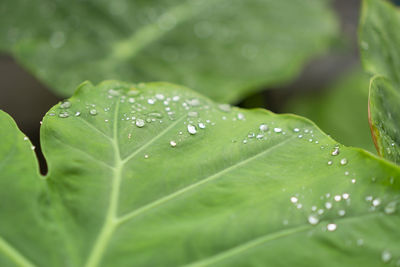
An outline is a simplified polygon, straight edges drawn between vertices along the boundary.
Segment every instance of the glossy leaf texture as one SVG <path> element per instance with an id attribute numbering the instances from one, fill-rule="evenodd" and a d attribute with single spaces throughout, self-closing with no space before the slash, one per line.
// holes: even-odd
<path id="1" fill-rule="evenodd" d="M 305 94 L 290 100 L 285 106 L 284 111 L 294 113 L 310 119 L 320 127 L 325 132 L 344 145 L 362 148 L 374 153 L 376 151 L 370 131 L 368 120 L 368 98 L 369 76 L 362 71 L 361 68 L 357 67 L 342 76 L 336 81 L 325 88 L 317 92 L 313 90 Z"/>
<path id="2" fill-rule="evenodd" d="M 385 262 L 397 263 L 400 259 L 398 247 L 400 218 L 399 213 L 400 168 L 363 150 L 343 147 L 324 134 L 310 121 L 294 115 L 277 115 L 261 109 L 245 110 L 215 103 L 185 88 L 167 83 L 131 84 L 109 81 L 95 86 L 89 83 L 82 84 L 72 98 L 53 107 L 45 116 L 41 130 L 42 147 L 49 167 L 48 176 L 40 177 L 31 145 L 7 114 L 0 112 L 0 184 L 0 266 L 7 266 L 293 266 L 325 266 L 330 264 L 345 266 L 378 266 Z"/>
<path id="3" fill-rule="evenodd" d="M 338 35 L 338 24 L 327 0 L 283 0 L 279 1 L 259 0 L 222 0 L 214 1 L 168 0 L 127 1 L 123 0 L 107 1 L 90 0 L 84 1 L 59 1 L 3 0 L 0 4 L 0 49 L 11 52 L 18 60 L 43 82 L 62 96 L 71 96 L 76 85 L 85 79 L 97 82 L 107 79 L 118 79 L 135 82 L 142 81 L 167 81 L 186 85 L 216 100 L 224 102 L 234 102 L 255 91 L 293 79 L 309 59 L 326 51 Z"/>
<path id="4" fill-rule="evenodd" d="M 369 111 L 371 130 L 378 151 L 380 155 L 397 163 L 400 163 L 400 88 L 400 36 L 398 29 L 400 26 L 400 14 L 398 8 L 385 1 L 378 1 L 364 0 L 362 15 L 360 26 L 360 40 L 361 52 L 364 68 L 369 72 L 376 76 L 371 79 L 369 100 Z"/>

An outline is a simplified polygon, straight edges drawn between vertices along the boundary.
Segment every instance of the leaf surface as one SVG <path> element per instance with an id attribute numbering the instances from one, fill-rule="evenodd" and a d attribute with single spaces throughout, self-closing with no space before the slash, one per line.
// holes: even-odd
<path id="1" fill-rule="evenodd" d="M 360 29 L 360 40 L 361 52 L 364 68 L 374 76 L 371 80 L 369 98 L 369 112 L 371 131 L 374 138 L 376 147 L 380 155 L 397 163 L 400 163 L 400 100 L 400 36 L 398 29 L 400 26 L 400 14 L 398 9 L 386 1 L 378 1 L 364 0 Z"/>
<path id="2" fill-rule="evenodd" d="M 42 147 L 49 167 L 47 177 L 40 176 L 31 145 L 8 115 L 0 111 L 0 184 L 0 266 L 263 266 L 267 264 L 273 266 L 377 266 L 387 261 L 396 262 L 400 257 L 398 246 L 400 217 L 398 211 L 400 171 L 397 166 L 364 151 L 338 145 L 308 120 L 292 115 L 277 115 L 261 109 L 245 110 L 215 103 L 185 88 L 167 83 L 131 84 L 110 81 L 94 86 L 89 83 L 82 84 L 72 98 L 53 107 L 45 116 L 41 130 Z"/>
<path id="3" fill-rule="evenodd" d="M 106 79 L 120 79 L 134 82 L 159 80 L 183 84 L 219 101 L 235 102 L 252 92 L 293 79 L 309 59 L 326 51 L 338 34 L 338 24 L 327 0 L 283 0 L 279 1 L 257 0 L 229 0 L 207 1 L 178 0 L 158 1 L 154 0 L 140 1 L 65 1 L 3 0 L 0 4 L 0 49 L 11 52 L 18 60 L 43 82 L 62 96 L 71 96 L 75 86 L 83 80 L 100 81 Z"/>

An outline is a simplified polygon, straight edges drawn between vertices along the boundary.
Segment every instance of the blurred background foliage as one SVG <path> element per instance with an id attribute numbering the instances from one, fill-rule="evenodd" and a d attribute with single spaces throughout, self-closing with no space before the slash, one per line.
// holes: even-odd
<path id="1" fill-rule="evenodd" d="M 0 108 L 12 115 L 20 127 L 39 148 L 39 122 L 48 109 L 70 93 L 83 80 L 123 79 L 129 81 L 165 80 L 189 86 L 217 100 L 249 108 L 263 107 L 278 113 L 295 113 L 310 118 L 324 131 L 345 145 L 361 147 L 375 153 L 367 121 L 368 76 L 361 71 L 357 40 L 357 31 L 361 0 L 315 0 L 316 6 L 308 5 L 303 1 L 281 1 L 255 0 L 253 5 L 242 5 L 236 10 L 221 10 L 213 12 L 212 8 L 207 8 L 199 15 L 188 20 L 183 27 L 168 35 L 162 44 L 172 48 L 166 52 L 160 50 L 160 44 L 150 45 L 144 49 L 142 54 L 134 60 L 112 63 L 104 59 L 104 49 L 108 42 L 101 36 L 107 36 L 114 42 L 124 43 L 125 37 L 138 26 L 133 23 L 136 14 L 119 15 L 124 11 L 110 9 L 116 19 L 103 13 L 102 6 L 112 1 L 40 1 L 4 1 L 0 5 L 1 50 L 0 59 Z M 210 16 L 228 29 L 233 28 L 241 32 L 231 45 L 223 44 L 224 38 L 203 39 L 187 35 L 184 39 L 178 34 L 185 31 L 185 25 L 192 27 L 202 18 Z M 185 44 L 190 44 L 201 52 L 198 57 L 190 60 L 176 59 L 175 55 L 186 48 Z M 62 35 L 57 28 L 74 24 L 67 15 L 71 8 L 77 11 L 76 15 L 83 22 L 71 29 L 63 29 L 67 34 Z M 35 9 L 51 8 L 55 5 L 63 6 L 55 22 Z M 143 6 L 160 3 L 173 6 L 180 1 L 131 1 Z M 71 45 L 66 45 L 66 54 L 56 48 L 67 37 L 73 40 Z M 272 12 L 264 12 L 261 8 L 264 4 L 273 7 Z M 255 42 L 256 46 L 246 46 L 246 37 Z M 206 34 L 207 27 L 203 26 L 196 35 Z M 222 64 L 229 67 L 227 74 L 221 71 Z M 18 25 L 20 32 L 10 29 L 11 25 Z M 37 30 L 36 24 L 47 25 Z M 50 30 L 57 35 L 47 36 Z M 250 33 L 245 31 L 250 28 L 255 30 Z M 94 37 L 94 42 L 84 42 Z M 253 51 L 263 51 L 258 54 Z"/>

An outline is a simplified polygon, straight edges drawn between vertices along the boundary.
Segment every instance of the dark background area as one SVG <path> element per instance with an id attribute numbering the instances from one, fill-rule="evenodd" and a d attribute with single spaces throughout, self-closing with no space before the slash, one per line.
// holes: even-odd
<path id="1" fill-rule="evenodd" d="M 306 92 L 319 91 L 323 90 L 339 76 L 349 71 L 359 64 L 359 58 L 357 46 L 357 31 L 361 0 L 334 0 L 333 4 L 341 23 L 341 27 L 345 43 L 338 45 L 342 47 L 328 54 L 314 60 L 307 65 L 297 79 L 290 83 L 280 88 L 269 88 L 263 92 L 250 96 L 237 105 L 248 108 L 257 107 L 263 107 L 278 113 L 282 112 L 282 108 L 286 102 L 295 97 Z M 0 54 L 0 108 L 10 114 L 16 121 L 21 130 L 30 138 L 33 144 L 37 147 L 36 151 L 39 156 L 42 172 L 45 172 L 46 168 L 44 160 L 40 150 L 39 137 L 40 122 L 45 113 L 62 98 L 55 95 L 43 84 L 31 75 L 28 71 L 21 67 L 10 55 Z"/>

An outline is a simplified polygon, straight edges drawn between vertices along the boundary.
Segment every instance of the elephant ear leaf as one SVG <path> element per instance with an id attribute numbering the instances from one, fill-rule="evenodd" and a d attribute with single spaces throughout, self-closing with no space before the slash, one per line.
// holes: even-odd
<path id="1" fill-rule="evenodd" d="M 118 79 L 130 81 L 169 81 L 187 85 L 216 100 L 226 102 L 237 102 L 244 96 L 261 89 L 286 82 L 296 77 L 306 62 L 326 51 L 338 37 L 338 24 L 328 0 L 283 0 L 277 1 L 255 0 L 232 0 L 202 1 L 182 0 L 166 1 L 162 0 L 130 1 L 119 0 L 111 1 L 73 1 L 63 0 L 54 2 L 18 0 L 1 0 L 0 5 L 0 49 L 11 53 L 23 65 L 58 94 L 65 96 L 71 96 L 76 85 L 84 80 L 99 82 L 105 79 Z"/>
<path id="2" fill-rule="evenodd" d="M 398 30 L 400 26 L 400 14 L 398 8 L 385 1 L 364 0 L 360 29 L 360 42 L 361 52 L 364 68 L 374 76 L 371 80 L 370 84 L 369 101 L 369 117 L 371 130 L 378 153 L 384 157 L 399 164 L 400 162 L 400 58 L 400 34 Z"/>
<path id="3" fill-rule="evenodd" d="M 323 133 L 310 121 L 294 115 L 277 115 L 264 110 L 245 110 L 213 102 L 183 87 L 165 83 L 132 84 L 108 80 L 94 87 L 91 83 L 83 83 L 71 98 L 55 106 L 46 114 L 41 127 L 41 145 L 50 170 L 44 178 L 38 174 L 37 163 L 30 143 L 7 114 L 0 112 L 0 246 L 0 266 L 7 266 L 241 266 L 322 266 L 331 261 L 344 266 L 378 266 L 385 262 L 396 262 L 400 257 L 398 249 L 400 216 L 398 210 L 400 183 L 399 167 L 359 149 L 348 148 L 338 144 Z"/>

